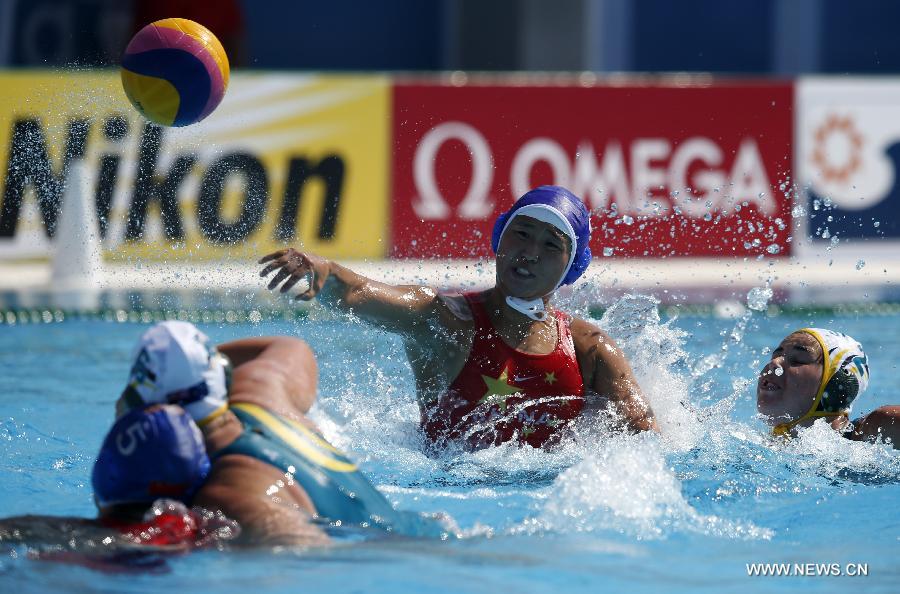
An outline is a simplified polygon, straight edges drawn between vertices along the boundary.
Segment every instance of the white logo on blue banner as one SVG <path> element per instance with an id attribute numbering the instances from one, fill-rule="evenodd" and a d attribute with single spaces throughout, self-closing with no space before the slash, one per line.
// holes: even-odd
<path id="1" fill-rule="evenodd" d="M 881 238 L 900 238 L 900 82 L 890 80 L 835 78 L 806 78 L 797 85 L 796 170 L 798 186 L 803 190 L 799 204 L 806 213 L 806 235 L 815 242 L 826 241 L 832 245 L 842 241 Z"/>

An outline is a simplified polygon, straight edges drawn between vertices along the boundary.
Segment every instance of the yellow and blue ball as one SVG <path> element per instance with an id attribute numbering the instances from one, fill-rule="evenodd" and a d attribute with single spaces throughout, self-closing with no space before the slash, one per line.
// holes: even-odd
<path id="1" fill-rule="evenodd" d="M 144 27 L 130 41 L 123 56 L 121 73 L 124 90 L 132 104 L 149 120 L 164 126 L 185 126 L 198 122 L 210 114 L 222 100 L 228 84 L 230 71 L 227 56 L 220 42 L 208 29 L 189 19 L 169 18 L 156 21 Z"/>

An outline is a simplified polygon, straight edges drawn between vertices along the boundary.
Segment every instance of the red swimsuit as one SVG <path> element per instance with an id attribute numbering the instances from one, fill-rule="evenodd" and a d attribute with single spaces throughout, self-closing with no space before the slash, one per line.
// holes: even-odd
<path id="1" fill-rule="evenodd" d="M 433 406 L 423 412 L 422 423 L 425 432 L 433 441 L 462 440 L 473 450 L 513 440 L 538 447 L 559 436 L 562 429 L 583 410 L 584 402 L 584 388 L 569 326 L 569 315 L 556 310 L 558 340 L 555 349 L 547 354 L 530 354 L 519 351 L 507 345 L 492 326 L 479 293 L 466 293 L 465 297 L 473 314 L 475 333 L 471 350 L 462 370 L 447 390 Z"/>
<path id="2" fill-rule="evenodd" d="M 151 520 L 142 522 L 125 522 L 105 517 L 101 522 L 106 526 L 117 530 L 124 536 L 132 540 L 135 544 L 165 546 L 175 545 L 189 547 L 195 546 L 201 535 L 200 527 L 196 516 L 193 512 L 189 511 L 183 514 L 168 513 L 153 517 Z"/>

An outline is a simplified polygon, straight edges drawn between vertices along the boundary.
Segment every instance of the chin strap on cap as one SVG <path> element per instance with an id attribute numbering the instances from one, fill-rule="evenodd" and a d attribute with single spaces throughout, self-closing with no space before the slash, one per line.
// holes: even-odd
<path id="1" fill-rule="evenodd" d="M 547 317 L 544 302 L 541 298 L 531 300 L 521 299 L 516 297 L 506 296 L 506 302 L 510 307 L 519 312 L 536 321 L 544 321 Z"/>

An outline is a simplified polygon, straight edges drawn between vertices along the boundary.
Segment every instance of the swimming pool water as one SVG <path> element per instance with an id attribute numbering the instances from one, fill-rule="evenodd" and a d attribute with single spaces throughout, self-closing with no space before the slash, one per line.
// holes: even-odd
<path id="1" fill-rule="evenodd" d="M 900 316 L 771 316 L 751 310 L 734 319 L 688 316 L 660 319 L 650 298 L 632 297 L 619 300 L 598 322 L 624 347 L 661 423 L 662 436 L 609 435 L 600 422 L 583 421 L 573 438 L 550 452 L 507 446 L 431 459 L 423 453 L 412 379 L 399 338 L 349 321 L 314 315 L 300 321 L 199 325 L 217 342 L 253 335 L 289 334 L 309 341 L 320 362 L 320 397 L 312 415 L 333 443 L 350 451 L 374 483 L 401 509 L 449 513 L 460 527 L 461 539 L 344 538 L 331 548 L 300 551 L 201 552 L 167 560 L 166 573 L 113 574 L 29 559 L 22 548 L 0 544 L 0 592 L 134 592 L 206 589 L 217 592 L 549 592 L 843 591 L 849 588 L 895 593 L 900 573 L 896 560 L 900 547 L 900 456 L 884 445 L 853 443 L 817 426 L 787 444 L 771 441 L 755 416 L 754 376 L 772 347 L 789 331 L 808 324 L 840 328 L 866 345 L 872 367 L 870 390 L 855 404 L 855 415 L 900 400 L 900 380 L 895 362 L 900 354 Z M 113 404 L 126 377 L 130 348 L 145 324 L 96 321 L 67 321 L 52 324 L 0 326 L 0 516 L 34 513 L 87 516 L 94 515 L 89 476 L 94 457 L 113 415 Z M 868 577 L 747 577 L 747 563 L 867 563 Z"/>

